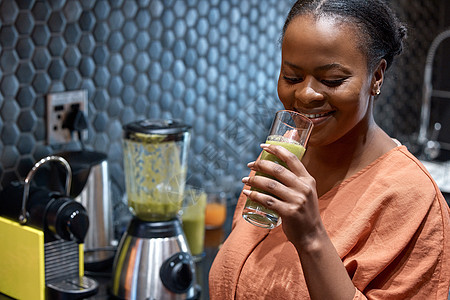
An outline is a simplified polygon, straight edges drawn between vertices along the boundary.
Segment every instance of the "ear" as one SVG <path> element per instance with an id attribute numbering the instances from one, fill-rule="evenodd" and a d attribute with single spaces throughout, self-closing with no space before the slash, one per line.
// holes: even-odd
<path id="1" fill-rule="evenodd" d="M 374 96 L 380 94 L 382 83 L 383 85 L 385 70 L 386 72 L 387 63 L 385 59 L 382 59 L 374 70 L 372 74 L 371 90 L 371 94 Z"/>

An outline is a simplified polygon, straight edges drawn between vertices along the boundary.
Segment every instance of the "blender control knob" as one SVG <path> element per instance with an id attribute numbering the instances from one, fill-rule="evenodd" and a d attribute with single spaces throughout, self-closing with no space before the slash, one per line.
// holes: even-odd
<path id="1" fill-rule="evenodd" d="M 179 252 L 174 254 L 165 261 L 162 265 L 160 269 L 160 276 L 161 280 L 166 288 L 171 291 L 178 294 L 185 293 L 192 286 L 194 278 L 194 268 L 193 264 L 192 259 L 189 253 L 183 252 Z"/>

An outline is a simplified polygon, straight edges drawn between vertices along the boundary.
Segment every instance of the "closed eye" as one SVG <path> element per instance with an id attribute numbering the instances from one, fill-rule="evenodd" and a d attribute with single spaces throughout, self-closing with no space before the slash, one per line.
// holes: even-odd
<path id="1" fill-rule="evenodd" d="M 325 85 L 329 87 L 337 87 L 344 83 L 348 78 L 340 78 L 342 79 L 330 80 L 322 80 L 321 82 Z"/>
<path id="2" fill-rule="evenodd" d="M 300 77 L 293 77 L 285 76 L 284 74 L 283 79 L 288 82 L 292 84 L 301 82 L 303 79 Z"/>

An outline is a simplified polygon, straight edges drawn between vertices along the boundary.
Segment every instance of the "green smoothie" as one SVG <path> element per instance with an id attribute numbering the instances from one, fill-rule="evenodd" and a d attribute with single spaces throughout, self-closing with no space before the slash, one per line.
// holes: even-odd
<path id="1" fill-rule="evenodd" d="M 282 138 L 284 137 L 276 136 L 269 136 L 266 141 L 266 144 L 278 145 L 288 150 L 295 155 L 300 159 L 304 156 L 305 149 L 303 146 L 296 142 L 291 140 L 289 141 L 285 141 L 287 140 Z M 260 159 L 272 161 L 287 167 L 285 163 L 282 161 L 276 156 L 265 151 L 263 151 Z"/>
<path id="2" fill-rule="evenodd" d="M 266 144 L 278 145 L 285 148 L 295 155 L 300 159 L 302 158 L 305 152 L 305 148 L 300 144 L 293 140 L 289 140 L 281 136 L 275 136 L 271 135 L 266 139 Z M 247 210 L 247 208 L 262 212 L 272 219 L 278 219 L 277 214 L 273 211 L 264 207 L 264 206 L 248 199 L 245 206 Z M 263 151 L 260 158 L 262 160 L 267 160 L 275 162 L 287 168 L 287 165 L 276 156 L 265 151 Z M 263 176 L 277 180 L 273 177 L 260 172 L 256 172 L 256 176 Z M 262 222 L 266 221 L 258 214 L 253 214 L 252 218 L 258 219 Z M 251 190 L 266 194 L 272 195 L 271 194 L 256 188 L 251 188 Z"/>
<path id="3" fill-rule="evenodd" d="M 190 196 L 188 190 L 185 196 L 186 198 L 190 198 L 194 201 L 184 201 L 188 203 L 183 208 L 181 217 L 182 221 L 182 226 L 192 255 L 198 255 L 202 254 L 204 247 L 205 225 L 205 216 L 206 202 L 207 196 L 205 192 L 197 193 L 191 193 Z"/>
<path id="4" fill-rule="evenodd" d="M 173 141 L 163 141 L 166 136 L 156 135 L 143 135 L 137 132 L 134 136 L 124 142 L 124 162 L 125 174 L 128 174 L 125 179 L 129 208 L 140 219 L 146 221 L 151 221 L 168 220 L 174 218 L 178 213 L 182 205 L 186 173 L 186 169 L 180 160 L 180 145 Z"/>

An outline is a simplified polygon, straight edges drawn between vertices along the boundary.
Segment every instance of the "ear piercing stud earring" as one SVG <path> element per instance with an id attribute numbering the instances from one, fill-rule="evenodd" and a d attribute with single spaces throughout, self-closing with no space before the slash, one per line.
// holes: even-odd
<path id="1" fill-rule="evenodd" d="M 377 89 L 376 94 L 377 95 L 379 95 L 381 93 L 380 89 Z"/>

